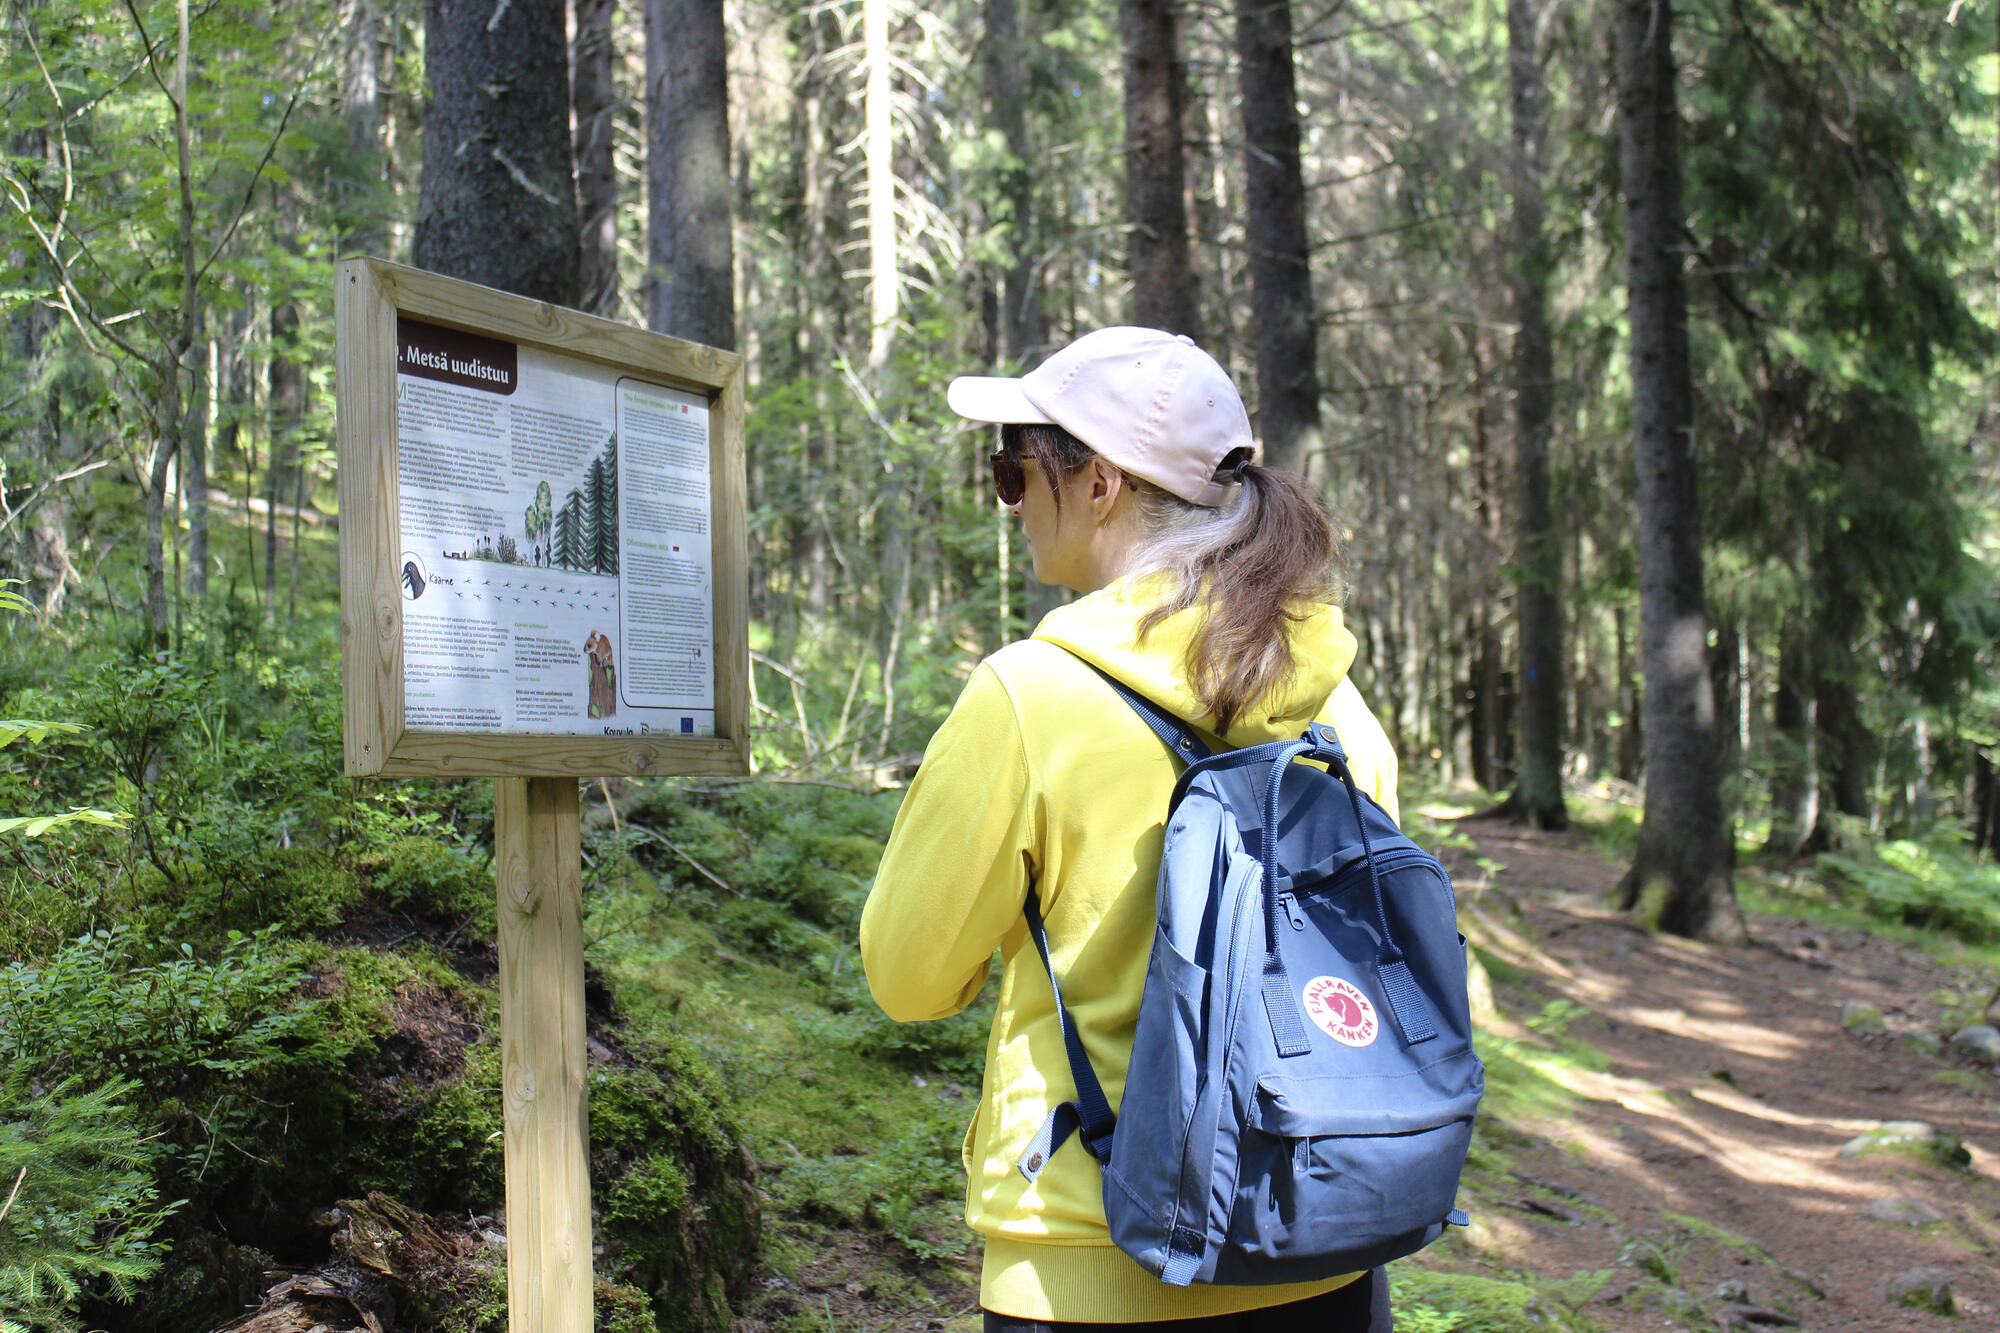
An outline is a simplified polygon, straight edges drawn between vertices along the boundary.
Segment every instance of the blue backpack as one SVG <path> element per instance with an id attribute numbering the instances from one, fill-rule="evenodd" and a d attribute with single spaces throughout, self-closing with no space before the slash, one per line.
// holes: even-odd
<path id="1" fill-rule="evenodd" d="M 1077 1097 L 1052 1111 L 1017 1166 L 1031 1182 L 1072 1133 L 1102 1165 L 1104 1205 L 1114 1243 L 1167 1284 L 1290 1284 L 1369 1269 L 1416 1251 L 1465 1218 L 1454 1201 L 1484 1080 L 1472 1043 L 1464 947 L 1447 874 L 1356 786 L 1332 728 L 1314 723 L 1301 738 L 1213 754 L 1177 720 L 1108 676 L 1104 678 L 1186 764 L 1172 795 L 1157 888 L 1158 919 L 1122 1104 L 1114 1117 L 1049 968 Z M 1050 957 L 1039 901 L 1031 888 L 1025 913 L 1046 968 Z"/>

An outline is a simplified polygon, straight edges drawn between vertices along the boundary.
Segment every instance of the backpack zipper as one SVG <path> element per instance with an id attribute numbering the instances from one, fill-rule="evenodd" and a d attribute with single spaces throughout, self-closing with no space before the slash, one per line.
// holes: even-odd
<path id="1" fill-rule="evenodd" d="M 1339 893 L 1351 888 L 1357 880 L 1365 882 L 1368 878 L 1368 859 L 1364 856 L 1356 856 L 1335 875 L 1319 882 L 1323 887 L 1313 890 L 1314 896 Z M 1434 858 L 1420 848 L 1398 848 L 1375 854 L 1377 874 L 1386 875 L 1410 866 L 1436 862 Z M 1433 865 L 1434 873 L 1443 883 L 1449 900 L 1455 904 L 1448 875 L 1439 867 Z"/>
<path id="2" fill-rule="evenodd" d="M 1287 916 L 1294 931 L 1306 930 L 1307 922 L 1293 893 L 1287 890 L 1279 895 L 1279 904 Z"/>

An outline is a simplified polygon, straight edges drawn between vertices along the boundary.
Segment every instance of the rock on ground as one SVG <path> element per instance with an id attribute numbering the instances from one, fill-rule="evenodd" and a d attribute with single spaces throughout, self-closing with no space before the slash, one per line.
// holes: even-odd
<path id="1" fill-rule="evenodd" d="M 2000 1028 L 1983 1024 L 1964 1027 L 1952 1035 L 1951 1044 L 1955 1048 L 2000 1065 Z"/>
<path id="2" fill-rule="evenodd" d="M 1920 1227 L 1938 1224 L 1944 1220 L 1943 1214 L 1929 1205 L 1917 1200 L 1901 1198 L 1876 1200 L 1866 1209 L 1866 1216 L 1875 1221 L 1893 1225 Z"/>
<path id="3" fill-rule="evenodd" d="M 1849 1000 L 1843 1004 L 1841 1015 L 1841 1025 L 1844 1030 L 1859 1033 L 1880 1032 L 1886 1030 L 1886 1019 L 1882 1008 L 1855 1000 Z"/>
<path id="4" fill-rule="evenodd" d="M 1894 1153 L 1931 1161 L 1942 1166 L 1964 1169 L 1970 1166 L 1971 1156 L 1958 1136 L 1921 1121 L 1890 1121 L 1848 1141 L 1838 1152 L 1839 1157 L 1848 1158 L 1877 1153 Z"/>
<path id="5" fill-rule="evenodd" d="M 1906 1270 L 1893 1276 L 1886 1285 L 1885 1296 L 1890 1303 L 1949 1316 L 1955 1313 L 1956 1307 L 1949 1274 L 1942 1269 L 1926 1267 Z"/>

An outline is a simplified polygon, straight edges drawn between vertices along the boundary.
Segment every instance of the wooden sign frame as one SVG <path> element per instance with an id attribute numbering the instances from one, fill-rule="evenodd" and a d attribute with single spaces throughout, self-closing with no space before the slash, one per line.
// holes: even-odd
<path id="1" fill-rule="evenodd" d="M 337 264 L 335 299 L 345 763 L 349 776 L 546 777 L 737 775 L 749 772 L 748 585 L 743 359 L 736 354 L 376 259 L 356 257 Z M 405 724 L 404 608 L 398 420 L 398 316 L 588 362 L 661 386 L 702 395 L 708 402 L 713 595 L 714 735 L 571 735 L 413 728 Z"/>

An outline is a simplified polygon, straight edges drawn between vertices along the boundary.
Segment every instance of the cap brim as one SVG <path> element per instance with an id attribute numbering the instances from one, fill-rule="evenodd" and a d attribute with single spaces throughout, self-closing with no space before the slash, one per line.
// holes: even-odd
<path id="1" fill-rule="evenodd" d="M 955 378 L 948 386 L 947 402 L 953 412 L 969 420 L 1001 424 L 1022 423 L 1050 424 L 1052 419 L 1033 405 L 1026 396 L 1021 380 L 1016 378 L 967 376 Z"/>

